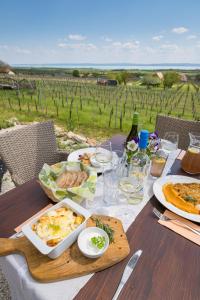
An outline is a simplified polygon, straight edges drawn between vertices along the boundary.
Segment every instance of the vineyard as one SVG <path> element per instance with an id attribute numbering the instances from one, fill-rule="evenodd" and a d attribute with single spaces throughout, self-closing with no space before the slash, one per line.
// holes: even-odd
<path id="1" fill-rule="evenodd" d="M 64 79 L 57 80 L 40 78 L 36 80 L 34 88 L 30 89 L 26 88 L 13 90 L 0 90 L 0 120 L 1 122 L 7 118 L 15 116 L 23 121 L 29 121 L 53 118 L 57 122 L 66 126 L 68 130 L 73 130 L 95 134 L 110 135 L 116 132 L 126 132 L 130 129 L 133 111 L 138 111 L 140 114 L 140 120 L 144 127 L 150 130 L 154 129 L 156 115 L 159 113 L 178 117 L 186 119 L 200 120 L 200 89 L 197 85 L 188 83 L 181 84 L 166 90 L 157 88 L 149 89 L 138 85 L 110 87 L 108 86 L 99 86 L 94 83 L 78 80 L 77 81 Z"/>

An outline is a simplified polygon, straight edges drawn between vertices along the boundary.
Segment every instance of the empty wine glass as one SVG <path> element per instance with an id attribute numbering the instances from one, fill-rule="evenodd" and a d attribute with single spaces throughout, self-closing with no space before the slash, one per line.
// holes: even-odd
<path id="1" fill-rule="evenodd" d="M 170 132 L 166 132 L 163 139 L 161 141 L 161 147 L 166 153 L 170 154 L 172 151 L 177 150 L 178 146 L 179 136 L 177 132 L 171 131 Z"/>
<path id="2" fill-rule="evenodd" d="M 113 155 L 112 150 L 112 146 L 111 142 L 106 142 L 101 146 L 97 146 L 95 152 L 95 159 L 98 164 L 104 169 L 104 167 L 108 165 L 108 164 L 112 162 Z"/>

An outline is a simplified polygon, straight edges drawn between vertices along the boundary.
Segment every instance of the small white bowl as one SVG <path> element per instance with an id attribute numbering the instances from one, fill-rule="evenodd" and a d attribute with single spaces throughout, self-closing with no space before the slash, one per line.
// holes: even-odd
<path id="1" fill-rule="evenodd" d="M 78 237 L 78 246 L 83 255 L 89 258 L 97 258 L 103 255 L 107 249 L 109 245 L 109 238 L 106 232 L 100 228 L 96 227 L 88 227 L 81 232 Z M 105 244 L 103 248 L 102 249 L 98 249 L 98 248 L 92 245 L 91 241 L 90 241 L 93 236 L 104 236 L 105 238 Z"/>

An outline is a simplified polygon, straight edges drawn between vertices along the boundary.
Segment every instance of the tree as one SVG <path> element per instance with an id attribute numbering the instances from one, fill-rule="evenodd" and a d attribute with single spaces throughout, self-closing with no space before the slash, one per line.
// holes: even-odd
<path id="1" fill-rule="evenodd" d="M 200 81 L 200 73 L 198 73 L 197 75 L 196 73 L 195 80 L 198 84 Z"/>
<path id="2" fill-rule="evenodd" d="M 80 75 L 79 70 L 73 70 L 72 74 L 74 78 L 75 77 L 80 77 Z"/>
<path id="3" fill-rule="evenodd" d="M 164 73 L 164 78 L 163 82 L 164 88 L 171 88 L 173 85 L 174 84 L 179 82 L 180 81 L 180 77 L 178 73 L 174 71 L 170 71 L 172 72 L 168 72 Z"/>
<path id="4" fill-rule="evenodd" d="M 121 79 L 124 84 L 125 86 L 130 76 L 130 74 L 126 71 L 124 71 L 120 73 Z"/>
<path id="5" fill-rule="evenodd" d="M 146 86 L 147 86 L 147 88 L 153 87 L 157 87 L 161 84 L 161 80 L 159 78 L 148 74 L 149 75 L 145 75 L 142 80 L 142 84 Z"/>

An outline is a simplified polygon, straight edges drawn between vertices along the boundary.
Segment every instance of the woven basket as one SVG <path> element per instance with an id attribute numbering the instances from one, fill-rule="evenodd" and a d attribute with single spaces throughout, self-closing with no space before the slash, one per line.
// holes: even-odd
<path id="1" fill-rule="evenodd" d="M 43 183 L 38 180 L 39 183 L 41 187 L 45 193 L 48 197 L 49 198 L 54 202 L 60 202 L 60 200 L 55 197 L 51 189 L 49 189 L 44 185 L 43 184 Z"/>
<path id="2" fill-rule="evenodd" d="M 94 197 L 96 185 L 97 175 L 94 171 L 87 169 L 84 170 L 88 173 L 88 179 L 78 187 L 73 187 L 65 190 L 57 188 L 49 186 L 43 182 L 42 181 L 42 176 L 38 181 L 41 187 L 47 196 L 54 202 L 59 202 L 65 198 L 69 198 L 79 203 L 81 203 L 85 198 L 90 199 Z M 49 168 L 55 167 L 59 165 L 60 164 L 74 164 L 71 162 L 62 162 L 51 166 L 45 165 Z M 93 189 L 91 190 L 91 185 Z M 43 169 L 45 166 L 44 164 Z M 76 164 L 78 163 L 73 163 Z M 39 176 L 40 178 L 40 173 Z"/>

